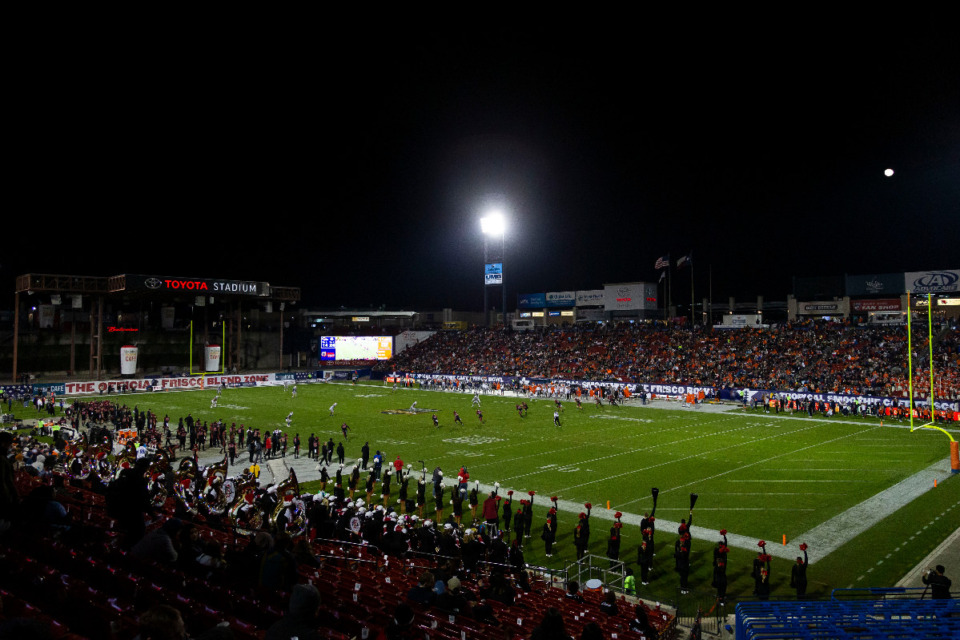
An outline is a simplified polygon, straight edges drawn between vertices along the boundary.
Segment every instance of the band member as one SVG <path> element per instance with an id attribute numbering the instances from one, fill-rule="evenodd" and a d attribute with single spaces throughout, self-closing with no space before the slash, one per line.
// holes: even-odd
<path id="1" fill-rule="evenodd" d="M 360 470 L 358 465 L 354 465 L 349 482 L 349 491 L 350 499 L 353 500 L 355 495 L 356 490 L 359 482 L 360 474 Z"/>
<path id="2" fill-rule="evenodd" d="M 543 526 L 541 537 L 544 542 L 545 557 L 552 557 L 552 548 L 556 538 L 556 532 L 552 524 L 552 520 L 548 517 Z"/>
<path id="3" fill-rule="evenodd" d="M 422 478 L 418 481 L 416 502 L 418 514 L 418 517 L 422 519 L 425 503 L 426 482 L 424 477 L 420 477 Z"/>
<path id="4" fill-rule="evenodd" d="M 727 531 L 724 529 L 719 532 L 724 539 L 718 542 L 713 553 L 713 573 L 712 586 L 717 589 L 717 598 L 722 606 L 725 604 L 726 591 L 728 582 L 726 573 L 727 561 L 727 556 L 729 552 L 726 535 Z"/>
<path id="5" fill-rule="evenodd" d="M 641 583 L 648 586 L 650 578 L 650 569 L 652 568 L 653 554 L 652 532 L 649 528 L 642 531 L 642 538 L 640 546 L 638 548 L 638 559 L 637 561 L 640 566 L 641 572 Z"/>
<path id="6" fill-rule="evenodd" d="M 435 500 L 436 522 L 440 523 L 442 521 L 444 502 L 444 490 L 445 488 L 442 482 L 441 482 L 435 493 Z"/>
<path id="7" fill-rule="evenodd" d="M 798 600 L 806 597 L 807 577 L 806 573 L 808 564 L 807 545 L 803 542 L 799 549 L 804 553 L 803 558 L 797 557 L 796 562 L 791 571 L 791 586 L 796 589 L 797 596 Z"/>
<path id="8" fill-rule="evenodd" d="M 609 557 L 611 569 L 619 561 L 619 557 L 621 542 L 621 533 L 622 523 L 620 519 L 623 515 L 618 511 L 615 516 L 617 520 L 610 529 L 610 535 L 607 544 L 607 557 Z"/>
<path id="9" fill-rule="evenodd" d="M 327 470 L 328 469 L 324 466 L 320 468 L 321 477 L 320 475 L 321 491 L 326 491 L 326 486 L 329 480 L 329 476 Z"/>

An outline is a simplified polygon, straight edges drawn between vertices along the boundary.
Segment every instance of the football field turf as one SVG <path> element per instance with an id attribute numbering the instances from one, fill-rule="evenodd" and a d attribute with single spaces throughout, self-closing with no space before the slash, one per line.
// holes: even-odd
<path id="1" fill-rule="evenodd" d="M 706 407 L 695 409 L 602 405 L 584 399 L 582 409 L 564 399 L 559 428 L 553 424 L 554 400 L 481 395 L 484 422 L 480 424 L 470 394 L 399 389 L 373 384 L 300 384 L 295 399 L 281 387 L 225 389 L 217 409 L 209 408 L 214 391 L 125 396 L 120 401 L 176 420 L 189 412 L 202 421 L 222 420 L 257 428 L 285 428 L 284 418 L 293 410 L 291 437 L 298 432 L 305 448 L 309 434 L 341 441 L 340 423 L 348 423 L 347 462 L 359 456 L 363 442 L 384 453 L 388 462 L 399 456 L 419 472 L 421 459 L 429 474 L 440 465 L 450 483 L 461 465 L 485 488 L 499 481 L 502 495 L 514 489 L 514 512 L 529 490 L 537 491 L 533 535 L 527 545 L 527 561 L 560 568 L 575 558 L 571 535 L 584 502 L 593 503 L 591 553 L 605 555 L 607 532 L 616 510 L 625 513 L 621 557 L 635 567 L 639 517 L 652 508 L 651 487 L 659 487 L 656 574 L 654 585 L 669 594 L 677 584 L 672 558 L 677 521 L 688 516 L 691 492 L 699 495 L 694 514 L 692 583 L 710 583 L 711 550 L 722 528 L 731 533 L 730 594 L 753 590 L 747 574 L 758 540 L 765 539 L 774 558 L 774 592 L 789 593 L 789 565 L 801 541 L 810 544 L 811 591 L 850 586 L 889 586 L 920 560 L 906 550 L 936 543 L 960 524 L 955 480 L 941 470 L 948 453 L 947 437 L 935 430 L 910 431 L 905 424 L 881 424 L 877 419 L 851 420 Z M 868 537 L 873 526 L 889 528 L 907 505 L 919 511 L 913 519 L 942 508 L 945 516 L 913 540 L 895 540 L 898 551 L 883 569 L 883 585 L 864 577 L 872 556 L 889 542 Z M 562 500 L 555 557 L 544 559 L 538 536 L 551 495 Z M 417 402 L 417 410 L 434 409 L 441 427 L 435 428 L 430 413 L 395 413 Z M 861 534 L 874 541 L 852 547 L 846 544 Z M 526 417 L 519 416 L 515 406 L 524 400 L 530 405 Z M 454 424 L 453 411 L 458 411 L 464 425 Z M 882 535 L 900 537 L 899 526 Z M 941 487 L 931 493 L 936 477 Z M 335 416 L 328 410 L 336 402 Z"/>

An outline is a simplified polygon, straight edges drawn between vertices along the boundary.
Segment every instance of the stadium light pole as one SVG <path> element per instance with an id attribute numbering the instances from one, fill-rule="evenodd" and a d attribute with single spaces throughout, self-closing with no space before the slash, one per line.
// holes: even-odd
<path id="1" fill-rule="evenodd" d="M 487 289 L 490 284 L 487 279 L 486 265 L 490 264 L 488 239 L 500 236 L 500 253 L 499 257 L 501 268 L 499 275 L 500 279 L 499 284 L 501 286 L 503 303 L 502 312 L 505 324 L 506 322 L 506 291 L 503 279 L 502 267 L 504 255 L 505 237 L 505 229 L 506 225 L 504 217 L 500 211 L 491 211 L 485 217 L 481 218 L 481 227 L 484 237 L 484 266 L 485 270 L 484 289 L 484 321 L 489 327 L 491 323 L 488 308 L 488 296 Z"/>

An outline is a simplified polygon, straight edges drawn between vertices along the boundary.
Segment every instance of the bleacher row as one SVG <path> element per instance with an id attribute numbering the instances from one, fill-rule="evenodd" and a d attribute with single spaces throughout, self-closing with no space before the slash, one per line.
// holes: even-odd
<path id="1" fill-rule="evenodd" d="M 129 640 L 137 634 L 137 617 L 155 604 L 167 604 L 179 609 L 189 631 L 195 635 L 225 621 L 239 640 L 259 640 L 288 607 L 288 592 L 259 592 L 220 580 L 208 570 L 192 571 L 138 559 L 120 548 L 118 536 L 102 495 L 70 486 L 56 496 L 85 533 L 79 545 L 73 537 L 68 544 L 55 532 L 19 534 L 13 529 L 0 538 L 0 598 L 3 604 L 2 618 L 28 617 L 47 626 L 53 639 L 68 640 L 87 638 Z M 621 600 L 618 616 L 599 612 L 601 593 L 584 593 L 584 604 L 567 599 L 564 591 L 540 579 L 532 579 L 530 592 L 517 591 L 516 601 L 509 606 L 488 599 L 497 622 L 482 622 L 462 615 L 452 616 L 436 608 L 410 603 L 405 596 L 424 571 L 435 568 L 436 562 L 428 557 L 390 558 L 369 547 L 342 545 L 334 541 L 313 541 L 313 550 L 320 561 L 320 568 L 300 567 L 299 582 L 315 584 L 322 597 L 320 622 L 328 638 L 374 638 L 388 624 L 398 603 L 409 603 L 425 640 L 461 640 L 496 637 L 527 638 L 550 606 L 561 610 L 568 632 L 578 638 L 584 624 L 595 621 L 607 637 L 640 640 L 645 637 L 628 629 L 635 605 Z M 202 541 L 217 541 L 228 555 L 248 545 L 249 540 L 196 522 Z M 660 638 L 667 638 L 675 628 L 675 617 L 658 610 L 648 610 L 648 619 Z M 37 479 L 18 473 L 17 480 L 22 496 L 36 487 Z M 476 577 L 461 576 L 463 587 L 477 592 Z M 167 518 L 173 515 L 172 499 L 165 508 Z M 161 516 L 150 528 L 155 528 L 166 518 Z"/>

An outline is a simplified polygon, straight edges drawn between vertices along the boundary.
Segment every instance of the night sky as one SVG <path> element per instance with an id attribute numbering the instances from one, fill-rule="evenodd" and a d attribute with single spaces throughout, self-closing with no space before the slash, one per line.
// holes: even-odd
<path id="1" fill-rule="evenodd" d="M 567 25 L 507 19 L 469 26 L 328 26 L 314 33 L 222 36 L 199 32 L 180 38 L 93 38 L 76 42 L 40 41 L 11 78 L 13 154 L 5 254 L 0 275 L 12 292 L 14 276 L 24 273 L 99 275 L 135 273 L 258 280 L 302 288 L 304 304 L 313 308 L 482 309 L 483 250 L 479 219 L 490 206 L 501 206 L 508 218 L 504 274 L 510 301 L 519 293 L 601 288 L 605 282 L 656 281 L 658 256 L 692 253 L 698 300 L 706 295 L 708 267 L 712 269 L 714 298 L 785 300 L 794 277 L 960 268 L 960 40 L 946 17 L 806 18 L 701 19 L 695 24 L 609 17 L 600 22 L 570 20 Z M 674 297 L 689 299 L 689 271 L 675 279 Z"/>

